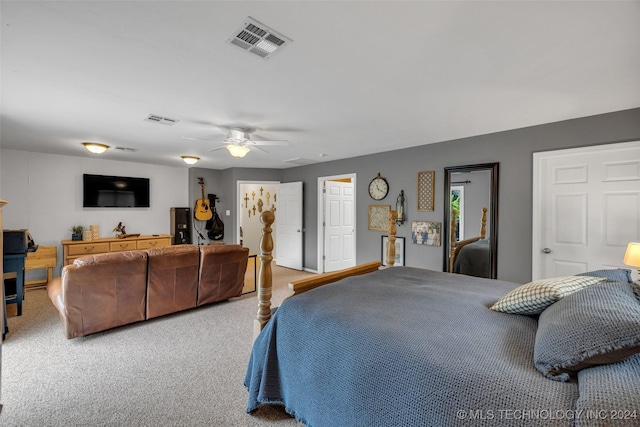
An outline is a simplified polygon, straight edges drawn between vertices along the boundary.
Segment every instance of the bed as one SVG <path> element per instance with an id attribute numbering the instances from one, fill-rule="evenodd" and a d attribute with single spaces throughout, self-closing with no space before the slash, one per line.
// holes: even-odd
<path id="1" fill-rule="evenodd" d="M 486 236 L 487 207 L 481 208 L 481 226 L 478 236 L 457 241 L 457 219 L 458 213 L 454 208 L 451 213 L 451 222 L 449 271 L 455 273 L 487 278 L 491 278 L 491 246 L 489 241 Z"/>
<path id="2" fill-rule="evenodd" d="M 255 323 L 257 332 L 244 383 L 249 392 L 247 411 L 252 412 L 263 404 L 284 405 L 285 410 L 307 426 L 367 426 L 552 425 L 556 426 L 640 425 L 640 292 L 630 281 L 629 270 L 608 271 L 558 280 L 537 289 L 540 293 L 533 302 L 520 300 L 536 283 L 526 285 L 408 267 L 377 268 L 376 263 L 367 263 L 348 271 L 318 275 L 289 285 L 296 295 L 285 300 L 272 316 L 269 304 L 271 280 L 269 263 L 273 244 L 269 236 L 271 218 L 264 218 L 262 265 L 258 282 L 259 311 Z"/>

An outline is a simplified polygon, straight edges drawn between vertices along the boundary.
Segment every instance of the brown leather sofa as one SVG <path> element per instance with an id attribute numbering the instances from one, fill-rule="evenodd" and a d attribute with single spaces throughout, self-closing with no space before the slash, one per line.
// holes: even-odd
<path id="1" fill-rule="evenodd" d="M 69 339 L 87 335 L 128 324 L 224 300 L 241 295 L 248 258 L 248 249 L 235 244 L 206 246 L 180 245 L 141 250 L 107 253 L 77 258 L 73 264 L 65 266 L 60 277 L 56 277 L 47 284 L 48 295 L 59 312 L 62 321 L 65 336 Z"/>

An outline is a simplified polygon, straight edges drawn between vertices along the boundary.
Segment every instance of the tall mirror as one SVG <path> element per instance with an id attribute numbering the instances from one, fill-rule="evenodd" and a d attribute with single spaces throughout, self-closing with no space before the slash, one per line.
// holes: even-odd
<path id="1" fill-rule="evenodd" d="M 482 164 L 445 167 L 444 218 L 442 237 L 444 254 L 443 259 L 443 271 L 497 279 L 497 264 L 498 182 L 499 162 Z"/>

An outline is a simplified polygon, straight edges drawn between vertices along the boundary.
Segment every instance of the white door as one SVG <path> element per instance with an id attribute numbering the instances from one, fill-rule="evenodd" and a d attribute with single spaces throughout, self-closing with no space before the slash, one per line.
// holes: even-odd
<path id="1" fill-rule="evenodd" d="M 533 279 L 556 277 L 605 268 L 630 268 L 622 263 L 627 244 L 632 241 L 640 241 L 640 140 L 632 143 L 615 144 L 534 154 L 533 231 Z"/>
<path id="2" fill-rule="evenodd" d="M 324 271 L 329 272 L 355 266 L 355 251 L 354 196 L 354 187 L 353 182 L 325 181 L 325 201 L 324 236 L 325 248 Z"/>
<path id="3" fill-rule="evenodd" d="M 276 241 L 278 246 L 277 250 L 276 265 L 298 270 L 302 270 L 303 242 L 303 210 L 302 206 L 303 198 L 303 187 L 302 182 L 279 183 L 277 193 L 275 219 L 277 225 L 276 232 Z"/>

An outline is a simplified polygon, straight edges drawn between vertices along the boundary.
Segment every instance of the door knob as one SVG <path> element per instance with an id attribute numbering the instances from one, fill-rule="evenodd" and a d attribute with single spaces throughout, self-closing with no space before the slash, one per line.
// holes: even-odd
<path id="1" fill-rule="evenodd" d="M 547 248 L 545 248 L 541 251 L 546 254 L 547 254 L 551 253 L 551 249 Z"/>

